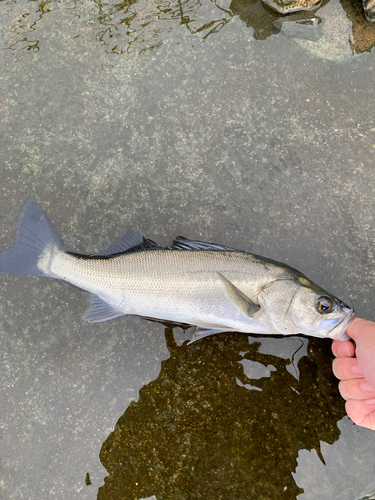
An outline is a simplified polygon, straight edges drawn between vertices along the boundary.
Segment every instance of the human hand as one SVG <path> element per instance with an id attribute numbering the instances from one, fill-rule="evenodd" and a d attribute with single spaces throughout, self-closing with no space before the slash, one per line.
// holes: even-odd
<path id="1" fill-rule="evenodd" d="M 348 415 L 354 423 L 360 426 L 375 430 L 375 323 L 358 318 L 355 318 L 345 332 L 354 340 L 355 344 L 351 341 L 334 341 L 332 344 L 332 351 L 336 358 L 333 362 L 333 371 L 336 377 L 340 379 L 339 388 L 340 394 L 346 401 L 345 409 Z"/>

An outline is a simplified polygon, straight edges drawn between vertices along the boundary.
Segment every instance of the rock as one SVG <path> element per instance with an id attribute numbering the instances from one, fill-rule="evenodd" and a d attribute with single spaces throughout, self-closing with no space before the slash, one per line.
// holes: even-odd
<path id="1" fill-rule="evenodd" d="M 362 0 L 364 10 L 367 20 L 374 22 L 375 20 L 375 0 Z"/>
<path id="2" fill-rule="evenodd" d="M 320 39 L 322 34 L 322 27 L 324 23 L 320 17 L 314 16 L 310 18 L 301 18 L 299 14 L 295 14 L 287 17 L 288 18 L 282 18 L 275 20 L 273 24 L 277 28 L 287 36 L 290 37 L 305 39 L 312 41 L 316 41 Z"/>
<path id="3" fill-rule="evenodd" d="M 321 0 L 261 0 L 265 3 L 270 7 L 280 13 L 284 14 L 296 11 L 305 10 L 311 10 L 320 7 L 321 3 Z M 371 0 L 369 1 L 375 1 Z"/>

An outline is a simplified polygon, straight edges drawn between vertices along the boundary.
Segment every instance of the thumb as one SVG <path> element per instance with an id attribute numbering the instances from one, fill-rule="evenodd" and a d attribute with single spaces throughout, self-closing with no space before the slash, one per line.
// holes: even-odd
<path id="1" fill-rule="evenodd" d="M 359 318 L 355 318 L 349 326 L 346 331 L 351 338 L 356 342 L 356 357 L 365 377 L 371 385 L 375 388 L 375 323 Z"/>
<path id="2" fill-rule="evenodd" d="M 346 333 L 356 342 L 365 342 L 369 341 L 371 342 L 372 337 L 375 342 L 375 322 L 365 320 L 361 318 L 354 318 L 353 320 L 347 328 Z"/>

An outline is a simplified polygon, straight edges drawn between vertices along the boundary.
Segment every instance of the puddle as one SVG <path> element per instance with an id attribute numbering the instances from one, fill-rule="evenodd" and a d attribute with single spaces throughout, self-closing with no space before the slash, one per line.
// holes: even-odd
<path id="1" fill-rule="evenodd" d="M 179 44 L 180 35 L 191 34 L 197 43 L 215 36 L 237 17 L 251 30 L 251 36 L 256 40 L 264 40 L 272 35 L 284 36 L 301 44 L 305 49 L 320 57 L 337 60 L 356 54 L 370 51 L 375 44 L 375 23 L 366 19 L 360 1 L 354 0 L 325 0 L 315 9 L 284 15 L 276 12 L 259 0 L 184 0 L 135 0 L 120 2 L 111 1 L 104 3 L 99 0 L 83 0 L 63 2 L 56 0 L 34 1 L 18 1 L 5 2 L 1 5 L 3 20 L 1 33 L 4 47 L 13 50 L 39 51 L 43 46 L 44 24 L 48 24 L 50 16 L 65 17 L 69 24 L 70 33 L 66 36 L 74 40 L 80 37 L 90 36 L 98 41 L 104 51 L 109 53 L 122 55 L 130 53 L 142 54 L 143 52 L 157 49 L 164 43 Z"/>
<path id="2" fill-rule="evenodd" d="M 324 465 L 324 456 L 321 450 L 322 443 L 332 444 L 339 439 L 340 433 L 337 424 L 345 415 L 343 402 L 337 394 L 336 381 L 331 372 L 331 357 L 328 344 L 323 344 L 315 339 L 295 338 L 298 352 L 302 345 L 306 347 L 297 364 L 300 375 L 298 381 L 287 369 L 295 356 L 293 348 L 283 357 L 263 353 L 277 350 L 278 338 L 272 347 L 272 339 L 235 334 L 225 334 L 189 346 L 185 343 L 179 347 L 175 342 L 172 328 L 167 328 L 165 332 L 170 358 L 162 362 L 160 374 L 157 379 L 141 389 L 138 401 L 131 403 L 102 447 L 100 458 L 109 475 L 99 490 L 98 499 L 145 498 L 153 494 L 158 498 L 179 499 L 214 498 L 279 498 L 292 499 L 304 492 L 294 481 L 292 473 L 296 470 L 300 450 L 314 450 Z"/>

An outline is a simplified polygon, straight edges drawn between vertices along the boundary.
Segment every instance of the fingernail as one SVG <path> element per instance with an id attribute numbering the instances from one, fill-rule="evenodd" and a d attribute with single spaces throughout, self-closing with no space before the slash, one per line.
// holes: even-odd
<path id="1" fill-rule="evenodd" d="M 375 406 L 375 399 L 368 399 L 364 400 L 365 404 L 369 406 Z"/>
<path id="2" fill-rule="evenodd" d="M 339 346 L 338 350 L 340 355 L 343 357 L 351 357 L 350 351 L 349 351 L 348 347 L 344 345 L 345 346 Z"/>
<path id="3" fill-rule="evenodd" d="M 356 364 L 352 366 L 351 371 L 353 374 L 358 375 L 363 375 L 362 372 L 362 371 L 359 365 L 357 364 Z"/>
<path id="4" fill-rule="evenodd" d="M 365 392 L 375 392 L 375 390 L 367 381 L 363 381 L 361 384 L 361 389 Z"/>

